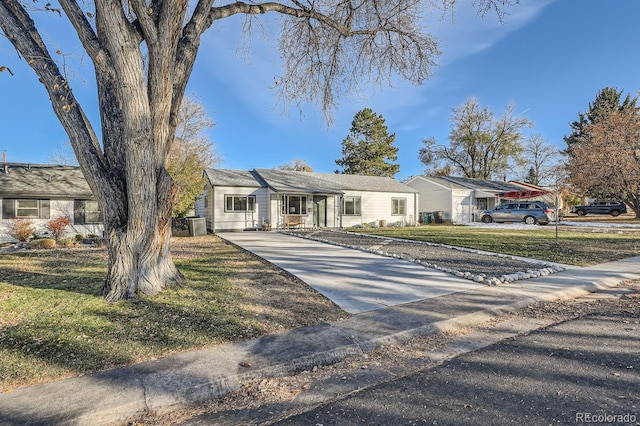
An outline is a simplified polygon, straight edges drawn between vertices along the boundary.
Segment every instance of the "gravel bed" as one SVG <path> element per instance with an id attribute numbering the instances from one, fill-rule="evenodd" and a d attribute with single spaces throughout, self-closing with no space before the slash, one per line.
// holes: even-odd
<path id="1" fill-rule="evenodd" d="M 297 230 L 289 233 L 296 236 L 313 240 L 365 251 L 384 256 L 399 258 L 407 260 L 464 278 L 492 285 L 543 276 L 562 271 L 563 267 L 548 262 L 523 260 L 512 256 L 499 254 L 489 254 L 471 249 L 448 246 L 440 244 L 366 235 L 342 231 L 316 230 Z"/>

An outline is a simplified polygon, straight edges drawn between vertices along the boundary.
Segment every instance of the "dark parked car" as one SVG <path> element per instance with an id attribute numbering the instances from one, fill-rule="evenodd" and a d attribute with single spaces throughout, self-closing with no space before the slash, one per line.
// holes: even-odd
<path id="1" fill-rule="evenodd" d="M 624 202 L 616 201 L 598 201 L 585 205 L 573 207 L 571 211 L 579 215 L 579 216 L 583 216 L 589 213 L 596 214 L 609 214 L 613 216 L 617 216 L 627 212 L 626 204 Z"/>
<path id="2" fill-rule="evenodd" d="M 531 225 L 536 224 L 545 225 L 554 219 L 554 210 L 550 208 L 547 204 L 537 201 L 525 201 L 515 202 L 511 201 L 502 203 L 492 210 L 484 211 L 481 216 L 481 221 L 485 223 L 498 222 L 496 223 L 509 222 L 523 222 Z"/>

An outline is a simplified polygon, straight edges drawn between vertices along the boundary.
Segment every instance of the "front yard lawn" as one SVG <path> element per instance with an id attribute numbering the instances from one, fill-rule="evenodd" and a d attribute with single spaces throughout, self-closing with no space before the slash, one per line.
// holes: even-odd
<path id="1" fill-rule="evenodd" d="M 344 318 L 347 314 L 318 293 L 274 267 L 212 236 L 192 238 L 174 238 L 172 250 L 176 264 L 189 280 L 184 287 L 170 289 L 160 295 L 131 302 L 105 303 L 100 293 L 106 271 L 106 252 L 102 249 L 71 249 L 28 251 L 0 255 L 0 379 L 0 391 L 6 392 L 15 388 L 140 362 L 169 355 L 176 352 L 242 340 L 297 327 Z"/>
<path id="2" fill-rule="evenodd" d="M 425 225 L 426 226 L 395 228 L 360 228 L 353 231 L 375 235 L 431 242 L 531 258 L 553 262 L 582 266 L 592 265 L 640 255 L 640 231 L 631 231 L 596 232 L 583 230 L 578 227 L 559 231 L 557 241 L 554 227 L 550 225 L 546 227 L 536 227 L 530 230 L 518 228 L 511 229 L 467 226 Z"/>

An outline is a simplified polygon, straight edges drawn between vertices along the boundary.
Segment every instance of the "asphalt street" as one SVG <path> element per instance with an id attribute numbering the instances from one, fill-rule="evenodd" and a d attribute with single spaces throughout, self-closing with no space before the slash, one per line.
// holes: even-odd
<path id="1" fill-rule="evenodd" d="M 474 350 L 464 350 L 462 355 L 441 357 L 437 352 L 427 354 L 427 358 L 441 362 L 434 367 L 406 369 L 415 373 L 402 375 L 403 366 L 399 366 L 395 377 L 383 374 L 379 371 L 354 370 L 343 377 L 337 377 L 315 384 L 290 403 L 273 404 L 251 409 L 237 409 L 200 415 L 180 423 L 184 426 L 226 425 L 310 425 L 314 426 L 407 425 L 429 424 L 442 425 L 640 425 L 640 317 L 634 309 L 620 313 L 598 313 L 550 325 L 527 334 L 514 333 L 506 339 L 481 333 L 480 341 L 487 339 L 495 341 Z M 525 331 L 529 327 L 526 323 L 516 322 Z"/>
<path id="2" fill-rule="evenodd" d="M 605 424 L 640 425 L 640 322 L 637 314 L 590 316 L 561 323 L 525 336 L 516 337 L 450 360 L 435 368 L 421 371 L 406 377 L 369 388 L 313 410 L 275 423 L 281 425 L 403 425 L 426 424 L 449 425 L 544 425 Z"/>

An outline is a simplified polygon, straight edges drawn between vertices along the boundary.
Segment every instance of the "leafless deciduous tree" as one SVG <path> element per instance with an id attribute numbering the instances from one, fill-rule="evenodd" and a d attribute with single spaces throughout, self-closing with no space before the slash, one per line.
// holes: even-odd
<path id="1" fill-rule="evenodd" d="M 184 279 L 169 256 L 170 220 L 177 189 L 164 163 L 174 141 L 180 107 L 204 32 L 217 22 L 236 15 L 251 17 L 271 13 L 281 16 L 280 50 L 285 64 L 277 86 L 282 96 L 293 101 L 318 101 L 327 112 L 336 104 L 336 94 L 356 89 L 359 83 L 385 83 L 398 76 L 418 84 L 428 78 L 439 50 L 436 41 L 422 28 L 421 14 L 425 8 L 438 6 L 446 11 L 453 8 L 455 0 L 430 0 L 425 3 L 418 0 L 306 0 L 218 3 L 213 0 L 98 0 L 92 1 L 58 0 L 59 6 L 48 3 L 42 7 L 59 12 L 60 18 L 68 18 L 94 67 L 101 122 L 101 141 L 74 95 L 69 83 L 54 60 L 37 27 L 33 7 L 41 3 L 24 0 L 0 0 L 0 29 L 32 68 L 47 91 L 53 108 L 68 135 L 77 159 L 104 213 L 109 260 L 104 292 L 108 301 L 136 298 L 140 294 L 154 294 Z M 482 0 L 475 3 L 481 13 L 494 9 L 500 12 L 509 0 Z"/>
<path id="2" fill-rule="evenodd" d="M 313 172 L 313 167 L 309 166 L 306 160 L 300 159 L 294 159 L 288 163 L 278 167 L 279 170 L 302 171 L 300 172 Z"/>
<path id="3" fill-rule="evenodd" d="M 419 151 L 419 158 L 434 175 L 448 168 L 465 177 L 481 179 L 491 179 L 503 176 L 511 161 L 519 161 L 523 150 L 521 143 L 521 132 L 523 128 L 531 127 L 531 122 L 525 117 L 515 114 L 515 105 L 508 105 L 501 117 L 495 118 L 493 112 L 487 108 L 481 107 L 478 99 L 470 98 L 463 105 L 454 109 L 450 121 L 449 145 L 440 144 L 433 138 L 425 139 Z"/>
<path id="4" fill-rule="evenodd" d="M 555 146 L 549 143 L 546 138 L 539 134 L 535 134 L 524 139 L 523 148 L 524 147 L 522 161 L 524 172 L 522 178 L 526 181 L 534 185 L 549 186 L 554 185 L 556 180 L 556 167 L 561 158 L 560 150 Z"/>

